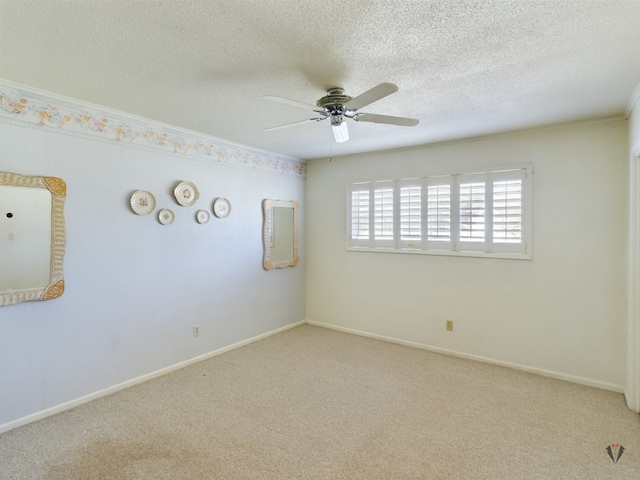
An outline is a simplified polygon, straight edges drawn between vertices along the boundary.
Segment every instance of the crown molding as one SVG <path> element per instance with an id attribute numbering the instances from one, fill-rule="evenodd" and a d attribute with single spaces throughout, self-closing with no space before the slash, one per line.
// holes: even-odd
<path id="1" fill-rule="evenodd" d="M 306 163 L 299 160 L 237 144 L 214 137 L 99 106 L 55 94 L 16 84 L 0 79 L 0 122 L 95 140 L 161 152 L 223 165 L 246 168 L 302 178 L 306 178 Z"/>

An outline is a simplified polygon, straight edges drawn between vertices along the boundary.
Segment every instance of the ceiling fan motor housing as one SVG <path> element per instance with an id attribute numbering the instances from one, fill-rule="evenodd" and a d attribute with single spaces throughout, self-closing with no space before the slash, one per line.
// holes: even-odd
<path id="1" fill-rule="evenodd" d="M 346 112 L 345 104 L 353 98 L 344 94 L 344 89 L 340 88 L 332 88 L 327 91 L 328 94 L 317 101 L 316 105 L 321 108 L 326 109 L 331 116 L 340 115 L 344 115 Z"/>

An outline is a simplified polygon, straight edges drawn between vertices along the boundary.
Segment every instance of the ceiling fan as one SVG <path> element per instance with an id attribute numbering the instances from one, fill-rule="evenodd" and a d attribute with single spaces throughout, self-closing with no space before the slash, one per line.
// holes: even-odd
<path id="1" fill-rule="evenodd" d="M 332 128 L 336 142 L 341 143 L 349 139 L 348 129 L 344 118 L 352 119 L 359 122 L 366 122 L 386 124 L 401 126 L 416 126 L 420 120 L 408 118 L 359 112 L 360 109 L 398 91 L 398 87 L 390 83 L 382 83 L 355 97 L 348 96 L 342 88 L 331 88 L 327 91 L 327 95 L 321 98 L 313 105 L 277 96 L 265 96 L 264 99 L 311 110 L 320 116 L 266 129 L 265 131 L 270 131 L 322 120 L 330 119 Z"/>

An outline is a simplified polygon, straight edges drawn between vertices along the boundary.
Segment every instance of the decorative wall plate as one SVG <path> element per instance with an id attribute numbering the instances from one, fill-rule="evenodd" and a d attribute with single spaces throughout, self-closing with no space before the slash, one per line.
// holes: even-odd
<path id="1" fill-rule="evenodd" d="M 176 186 L 174 190 L 174 195 L 178 203 L 182 206 L 191 206 L 196 203 L 199 197 L 199 193 L 196 187 L 193 183 L 187 181 L 183 181 Z"/>
<path id="2" fill-rule="evenodd" d="M 213 206 L 213 212 L 218 218 L 222 218 L 226 217 L 230 214 L 231 208 L 230 201 L 225 198 L 220 197 L 215 200 Z"/>
<path id="3" fill-rule="evenodd" d="M 202 209 L 197 211 L 196 215 L 196 219 L 198 223 L 203 224 L 207 223 L 210 219 L 210 215 L 208 211 Z"/>
<path id="4" fill-rule="evenodd" d="M 156 201 L 154 196 L 150 192 L 142 190 L 138 190 L 132 194 L 130 201 L 130 205 L 134 213 L 141 215 L 146 215 L 152 213 L 155 209 L 156 205 Z"/>
<path id="5" fill-rule="evenodd" d="M 158 216 L 159 220 L 162 225 L 168 225 L 174 222 L 175 216 L 172 210 L 168 209 L 161 209 L 159 212 Z"/>

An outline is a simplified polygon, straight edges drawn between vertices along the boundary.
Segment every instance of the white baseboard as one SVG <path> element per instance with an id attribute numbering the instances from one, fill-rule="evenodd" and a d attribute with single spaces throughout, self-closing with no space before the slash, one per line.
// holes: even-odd
<path id="1" fill-rule="evenodd" d="M 300 321 L 259 335 L 216 350 L 144 375 L 72 400 L 9 422 L 4 424 L 0 425 L 0 434 L 16 428 L 62 412 L 99 398 L 150 380 L 182 368 L 195 364 L 213 357 L 263 339 L 301 325 L 306 321 Z"/>
<path id="2" fill-rule="evenodd" d="M 62 412 L 99 398 L 150 380 L 174 371 L 200 362 L 301 325 L 307 324 L 357 335 L 381 340 L 439 353 L 507 367 L 588 386 L 625 394 L 625 388 L 622 386 L 547 370 L 535 368 L 446 349 L 357 330 L 309 320 L 303 320 L 236 343 L 150 373 L 92 393 L 12 421 L 4 424 L 0 425 L 0 434 L 8 431 Z"/>
<path id="3" fill-rule="evenodd" d="M 611 391 L 618 393 L 624 393 L 625 389 L 623 386 L 553 371 L 526 366 L 518 364 L 455 351 L 423 344 L 352 329 L 310 320 L 305 320 L 307 324 L 376 339 L 403 345 L 422 349 L 434 352 L 506 367 L 557 379 Z"/>

